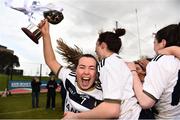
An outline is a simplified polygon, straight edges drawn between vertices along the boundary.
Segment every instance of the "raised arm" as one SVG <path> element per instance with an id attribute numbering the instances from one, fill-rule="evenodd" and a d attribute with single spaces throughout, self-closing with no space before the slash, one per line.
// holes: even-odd
<path id="1" fill-rule="evenodd" d="M 171 47 L 167 47 L 163 49 L 159 50 L 158 51 L 159 54 L 163 54 L 172 55 L 176 56 L 179 60 L 180 58 L 180 47 L 176 46 L 169 46 Z"/>
<path id="2" fill-rule="evenodd" d="M 43 40 L 43 48 L 44 58 L 46 63 L 51 70 L 57 75 L 58 72 L 61 67 L 61 66 L 56 59 L 54 52 L 52 47 L 50 34 L 49 31 L 49 24 L 46 19 L 44 20 L 42 20 L 39 24 L 39 28 L 42 34 Z"/>

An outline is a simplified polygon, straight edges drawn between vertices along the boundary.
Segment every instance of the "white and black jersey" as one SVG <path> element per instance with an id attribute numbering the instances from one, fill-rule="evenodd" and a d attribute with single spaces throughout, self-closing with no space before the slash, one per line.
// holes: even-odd
<path id="1" fill-rule="evenodd" d="M 180 60 L 175 57 L 171 55 L 157 55 L 147 66 L 146 70 L 147 74 L 146 73 L 145 81 L 143 85 L 143 91 L 152 98 L 158 101 L 157 102 L 155 105 L 155 107 L 157 111 L 157 113 L 155 117 L 159 119 L 180 119 L 180 102 L 179 104 L 180 96 Z"/>
<path id="2" fill-rule="evenodd" d="M 76 74 L 70 70 L 65 68 L 66 67 L 62 67 L 59 73 L 58 77 L 62 80 L 66 90 L 67 90 L 67 93 L 65 103 L 65 111 L 78 112 L 86 111 L 91 109 L 95 107 L 101 102 L 102 98 L 102 90 L 96 89 L 96 88 L 90 91 L 84 91 L 78 88 L 76 80 Z"/>
<path id="3" fill-rule="evenodd" d="M 120 119 L 138 119 L 140 111 L 141 111 L 141 107 L 137 104 L 137 100 L 134 96 L 133 86 L 133 82 L 132 75 L 128 67 L 122 59 L 121 59 L 119 55 L 114 53 L 110 56 L 100 61 L 98 68 L 99 74 L 99 79 L 100 79 L 103 92 L 103 97 L 104 99 L 121 101 L 121 110 Z"/>

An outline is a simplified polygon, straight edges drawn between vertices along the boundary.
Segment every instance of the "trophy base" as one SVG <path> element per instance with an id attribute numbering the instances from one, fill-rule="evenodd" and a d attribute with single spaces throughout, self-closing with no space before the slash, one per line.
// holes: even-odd
<path id="1" fill-rule="evenodd" d="M 26 28 L 22 27 L 24 28 L 21 28 L 21 29 L 31 40 L 37 44 L 40 43 L 38 41 L 39 37 L 38 39 L 31 31 Z"/>

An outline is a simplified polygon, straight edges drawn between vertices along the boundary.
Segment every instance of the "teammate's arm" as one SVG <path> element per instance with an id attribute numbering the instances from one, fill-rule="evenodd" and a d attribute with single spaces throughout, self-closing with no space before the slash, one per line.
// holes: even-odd
<path id="1" fill-rule="evenodd" d="M 103 102 L 99 105 L 91 110 L 84 112 L 78 113 L 66 112 L 65 115 L 63 119 L 73 119 L 71 118 L 76 119 L 100 119 L 107 118 L 105 119 L 112 118 L 118 118 L 120 115 L 120 104 L 115 102 L 107 102 L 105 101 Z"/>
<path id="2" fill-rule="evenodd" d="M 43 47 L 44 57 L 45 61 L 48 66 L 54 73 L 55 74 L 57 75 L 59 70 L 60 70 L 61 66 L 56 59 L 54 52 L 52 47 L 50 34 L 49 31 L 49 24 L 47 20 L 45 19 L 44 21 L 43 19 L 39 25 L 39 28 L 42 34 L 43 40 Z"/>
<path id="3" fill-rule="evenodd" d="M 171 55 L 175 55 L 179 60 L 180 58 L 180 47 L 176 46 L 169 46 L 171 47 L 167 47 L 163 49 L 159 50 L 158 49 L 158 54 L 164 54 Z"/>
<path id="4" fill-rule="evenodd" d="M 133 86 L 136 97 L 140 105 L 143 109 L 147 109 L 150 108 L 155 104 L 156 100 L 157 99 L 153 98 L 154 97 L 144 91 L 143 90 L 143 86 L 141 80 L 139 78 L 138 73 L 137 73 L 135 64 L 132 62 L 131 62 L 127 63 L 127 64 L 132 73 L 133 77 Z"/>

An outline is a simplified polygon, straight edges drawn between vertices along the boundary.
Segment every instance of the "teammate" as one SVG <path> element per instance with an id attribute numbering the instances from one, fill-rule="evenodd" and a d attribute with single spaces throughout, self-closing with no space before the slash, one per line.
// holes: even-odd
<path id="1" fill-rule="evenodd" d="M 48 75 L 50 76 L 50 78 L 47 83 L 46 87 L 48 91 L 47 92 L 47 98 L 46 105 L 46 109 L 49 109 L 51 106 L 52 110 L 55 110 L 55 106 L 56 96 L 56 90 L 58 86 L 57 87 L 57 83 L 55 79 L 55 75 L 53 74 Z"/>
<path id="2" fill-rule="evenodd" d="M 142 83 L 144 82 L 144 79 L 146 75 L 146 68 L 147 64 L 151 61 L 151 58 L 144 58 L 136 61 L 134 61 L 136 69 L 136 71 L 138 75 L 138 76 Z M 155 119 L 154 115 L 153 111 L 154 113 L 154 107 L 147 109 L 142 109 L 140 113 L 139 119 Z"/>
<path id="3" fill-rule="evenodd" d="M 125 29 L 116 29 L 115 32 L 116 33 L 107 31 L 100 34 L 96 44 L 96 55 L 97 53 L 99 59 L 101 60 L 98 67 L 99 73 L 99 78 L 101 82 L 103 93 L 103 99 L 104 101 L 99 105 L 93 109 L 89 111 L 78 113 L 67 112 L 65 115 L 64 119 L 76 118 L 77 119 L 86 119 L 90 118 L 95 119 L 109 118 L 130 119 L 138 119 L 141 108 L 137 103 L 137 99 L 134 97 L 133 85 L 133 81 L 131 72 L 128 68 L 124 61 L 122 60 L 118 54 L 121 47 L 121 40 L 119 37 L 125 34 Z"/>
<path id="4" fill-rule="evenodd" d="M 54 73 L 62 80 L 64 85 L 67 92 L 65 104 L 65 111 L 69 111 L 76 112 L 86 111 L 93 108 L 93 107 L 97 106 L 102 99 L 102 90 L 97 89 L 95 85 L 95 82 L 97 74 L 97 61 L 95 57 L 89 54 L 85 54 L 81 56 L 78 58 L 78 62 L 75 66 L 75 71 L 73 71 L 65 67 L 64 68 L 61 64 L 60 65 L 56 59 L 52 48 L 50 35 L 49 32 L 49 24 L 46 19 L 44 21 L 43 19 L 39 25 L 39 29 L 41 30 L 43 38 L 43 46 L 45 62 Z"/>
<path id="5" fill-rule="evenodd" d="M 39 106 L 39 98 L 41 86 L 41 80 L 40 82 L 38 77 L 33 77 L 31 82 L 32 94 L 32 108 L 38 108 Z"/>
<path id="6" fill-rule="evenodd" d="M 143 84 L 143 86 L 141 82 L 136 71 L 133 71 L 134 85 L 133 85 L 135 93 L 139 103 L 143 109 L 151 108 L 151 107 L 155 105 L 156 113 L 154 113 L 156 119 L 180 119 L 180 102 L 179 104 L 180 96 L 180 63 L 179 59 L 172 55 L 157 55 L 157 56 L 153 58 L 151 62 L 147 65 L 145 80 Z M 172 24 L 163 28 L 158 31 L 155 37 L 154 44 L 154 49 L 156 53 L 160 50 L 167 47 L 174 46 L 180 46 L 179 40 L 180 36 L 180 24 Z M 135 66 L 134 64 L 130 64 L 130 66 L 131 70 L 135 70 Z"/>

